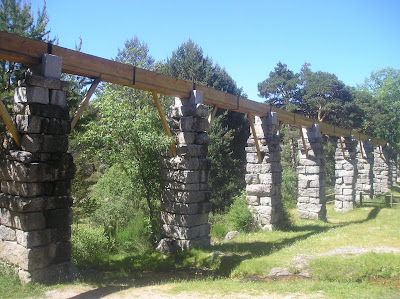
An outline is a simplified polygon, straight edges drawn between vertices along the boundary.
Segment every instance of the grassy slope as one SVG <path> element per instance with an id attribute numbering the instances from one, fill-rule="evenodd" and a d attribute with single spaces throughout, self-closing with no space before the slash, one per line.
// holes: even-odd
<path id="1" fill-rule="evenodd" d="M 317 257 L 311 265 L 313 280 L 295 281 L 280 281 L 272 283 L 252 282 L 249 277 L 264 277 L 275 267 L 288 267 L 290 260 L 298 254 L 304 254 L 316 256 L 344 246 L 355 246 L 365 248 L 389 247 L 400 249 L 400 205 L 393 209 L 374 207 L 359 208 L 347 213 L 335 213 L 330 205 L 328 206 L 328 222 L 313 220 L 300 220 L 294 215 L 295 227 L 287 231 L 261 232 L 240 235 L 228 242 L 221 241 L 208 250 L 192 250 L 176 256 L 165 258 L 158 254 L 153 253 L 137 257 L 126 257 L 115 256 L 106 265 L 107 274 L 89 280 L 85 279 L 72 285 L 63 285 L 71 289 L 87 283 L 97 287 L 112 286 L 130 281 L 132 286 L 148 286 L 158 282 L 165 286 L 165 290 L 169 296 L 192 293 L 209 296 L 233 296 L 238 293 L 258 296 L 269 294 L 290 294 L 298 293 L 317 296 L 359 298 L 392 298 L 393 294 L 400 294 L 399 284 L 400 276 L 400 254 L 369 254 L 351 259 L 336 256 L 330 257 Z M 188 267 L 211 268 L 221 278 L 209 277 L 199 274 L 182 277 L 175 274 L 179 269 Z M 13 286 L 8 286 L 7 292 L 0 297 L 23 297 L 32 292 L 32 288 L 21 287 L 14 283 L 15 291 L 13 295 Z M 163 278 L 157 281 L 155 272 L 139 273 L 128 273 L 132 269 L 163 270 Z M 210 252 L 223 251 L 223 256 L 210 257 Z M 37 284 L 34 288 L 38 295 L 49 287 L 41 288 Z M 0 289 L 4 290 L 7 280 L 0 280 Z M 146 276 L 146 279 L 139 279 L 137 274 Z M 333 271 L 339 275 L 330 275 Z M 171 271 L 171 266 L 177 269 Z M 124 282 L 120 281 L 124 276 Z"/>

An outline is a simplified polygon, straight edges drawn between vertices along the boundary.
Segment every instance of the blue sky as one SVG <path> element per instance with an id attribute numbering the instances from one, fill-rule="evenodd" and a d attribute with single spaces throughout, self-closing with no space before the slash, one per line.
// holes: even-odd
<path id="1" fill-rule="evenodd" d="M 265 79 L 279 61 L 287 64 L 292 71 L 298 72 L 305 61 L 310 63 L 312 70 L 333 73 L 346 84 L 352 86 L 362 83 L 372 72 L 387 67 L 400 68 L 400 0 L 379 0 L 299 1 L 291 0 L 269 1 L 237 0 L 225 1 L 221 0 L 185 1 L 140 1 L 116 0 L 112 1 L 66 0 L 47 0 L 47 9 L 50 19 L 51 37 L 58 36 L 60 46 L 73 49 L 81 36 L 83 40 L 83 52 L 109 59 L 116 56 L 118 48 L 123 48 L 124 42 L 134 36 L 147 43 L 151 54 L 157 61 L 164 60 L 181 44 L 190 38 L 202 48 L 205 54 L 224 67 L 236 82 L 252 100 L 261 100 L 257 95 L 257 84 Z M 43 5 L 43 0 L 31 0 L 33 12 Z"/>

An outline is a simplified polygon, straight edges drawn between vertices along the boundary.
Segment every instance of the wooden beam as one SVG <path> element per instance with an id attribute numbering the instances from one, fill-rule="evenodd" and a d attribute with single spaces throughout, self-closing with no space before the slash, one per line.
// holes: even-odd
<path id="1" fill-rule="evenodd" d="M 71 123 L 71 131 L 73 130 L 77 122 L 82 115 L 91 97 L 95 91 L 97 87 L 100 82 L 100 78 L 96 78 L 92 84 L 84 97 L 79 105 L 78 109 L 77 110 L 74 115 L 74 117 Z"/>
<path id="2" fill-rule="evenodd" d="M 182 98 L 189 98 L 190 94 L 193 89 L 193 82 L 178 79 L 121 63 L 53 45 L 52 48 L 52 54 L 62 57 L 62 72 L 92 78 L 96 78 L 101 77 L 102 81 L 131 87 L 152 92 L 155 91 L 161 94 Z M 250 114 L 255 116 L 266 117 L 269 112 L 277 112 L 278 121 L 287 124 L 306 127 L 310 127 L 314 124 L 318 124 L 321 132 L 328 135 L 348 137 L 354 132 L 359 133 L 354 130 L 349 130 L 341 128 L 315 120 L 261 103 L 233 95 L 197 84 L 196 89 L 202 91 L 204 95 L 204 104 L 230 110 L 234 110 L 246 114 Z M 0 31 L 0 59 L 2 59 L 32 65 L 41 63 L 42 55 L 47 52 L 48 45 L 47 43 L 23 37 Z M 385 146 L 387 141 L 365 135 L 360 133 L 358 138 L 362 141 L 371 139 L 371 144 Z M 236 107 L 239 99 L 240 106 Z"/>
<path id="3" fill-rule="evenodd" d="M 172 135 L 167 122 L 159 99 L 157 94 L 158 93 L 153 91 L 152 94 L 154 101 L 160 117 L 164 130 L 168 137 L 172 137 Z M 172 142 L 170 146 L 171 152 L 175 158 L 177 156 L 175 142 Z"/>
<path id="4" fill-rule="evenodd" d="M 258 162 L 260 163 L 262 162 L 262 158 L 260 148 L 259 143 L 256 132 L 254 125 L 253 116 L 251 114 L 247 114 L 249 121 L 250 126 L 254 139 L 256 149 L 257 153 Z"/>
<path id="5" fill-rule="evenodd" d="M 218 106 L 215 105 L 212 110 L 208 118 L 209 126 L 207 132 L 208 133 L 211 127 L 215 117 L 216 113 L 218 109 Z"/>
<path id="6" fill-rule="evenodd" d="M 362 158 L 364 159 L 365 158 L 363 150 L 363 145 L 361 141 L 359 141 L 359 144 Z"/>
<path id="7" fill-rule="evenodd" d="M 1 100 L 0 101 L 0 115 L 2 118 L 7 128 L 12 135 L 13 138 L 15 142 L 19 149 L 21 146 L 21 138 L 19 133 L 7 110 L 5 106 Z"/>
<path id="8" fill-rule="evenodd" d="M 301 137 L 303 146 L 305 153 L 307 159 L 309 159 L 309 155 L 307 145 L 304 137 L 303 130 L 302 126 L 299 125 L 298 127 L 300 132 Z"/>

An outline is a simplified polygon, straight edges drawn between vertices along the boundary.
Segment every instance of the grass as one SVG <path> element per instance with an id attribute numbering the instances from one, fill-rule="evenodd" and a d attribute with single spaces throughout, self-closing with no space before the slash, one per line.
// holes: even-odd
<path id="1" fill-rule="evenodd" d="M 345 257 L 337 255 L 325 256 L 324 254 L 341 247 L 351 246 L 369 249 L 384 247 L 400 249 L 400 206 L 390 209 L 381 204 L 371 204 L 346 213 L 335 213 L 332 205 L 328 205 L 328 222 L 298 219 L 295 210 L 291 210 L 294 226 L 283 231 L 246 233 L 242 233 L 230 241 L 224 241 L 216 235 L 214 239 L 215 245 L 207 249 L 195 249 L 166 257 L 156 252 L 147 252 L 135 255 L 115 255 L 100 263 L 92 276 L 83 276 L 74 284 L 79 285 L 87 283 L 96 286 L 112 285 L 122 281 L 130 287 L 139 287 L 159 284 L 166 287 L 166 291 L 173 295 L 184 293 L 194 293 L 205 296 L 232 296 L 236 294 L 244 294 L 252 296 L 262 296 L 266 294 L 289 294 L 300 293 L 309 296 L 325 296 L 331 298 L 393 298 L 394 294 L 400 294 L 400 253 L 367 253 L 359 256 Z M 265 278 L 274 267 L 286 267 L 291 269 L 291 260 L 300 253 L 314 257 L 310 262 L 311 279 L 291 278 L 274 282 Z M 37 284 L 21 286 L 16 277 L 4 274 L 4 268 L 0 274 L 1 298 L 40 296 L 45 288 Z"/>

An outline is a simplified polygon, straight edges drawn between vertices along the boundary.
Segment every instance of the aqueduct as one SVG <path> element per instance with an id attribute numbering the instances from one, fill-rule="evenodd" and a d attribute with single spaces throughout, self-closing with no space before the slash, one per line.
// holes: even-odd
<path id="1" fill-rule="evenodd" d="M 162 157 L 161 177 L 162 181 L 162 239 L 159 244 L 159 249 L 165 251 L 179 250 L 210 244 L 208 217 L 211 206 L 209 199 L 211 195 L 208 185 L 208 175 L 211 161 L 206 158 L 209 140 L 207 132 L 217 108 L 234 110 L 248 115 L 251 130 L 246 149 L 247 165 L 246 183 L 247 201 L 257 222 L 264 229 L 274 229 L 283 219 L 283 208 L 281 198 L 282 167 L 278 131 L 281 123 L 299 126 L 301 136 L 299 143 L 299 184 L 298 213 L 301 218 L 325 219 L 326 215 L 325 164 L 321 133 L 338 137 L 335 159 L 336 182 L 335 187 L 335 210 L 346 211 L 354 208 L 356 194 L 363 192 L 373 196 L 386 194 L 397 177 L 398 169 L 397 156 L 398 150 L 389 146 L 386 141 L 317 121 L 263 104 L 153 72 L 22 37 L 0 32 L 0 59 L 21 63 L 34 66 L 35 74 L 28 74 L 15 91 L 13 112 L 15 116 L 12 120 L 0 101 L 1 115 L 11 134 L 4 140 L 0 154 L 0 259 L 5 259 L 18 267 L 20 279 L 27 281 L 57 281 L 72 275 L 75 270 L 71 260 L 70 227 L 72 220 L 71 180 L 74 176 L 75 168 L 71 154 L 67 153 L 71 121 L 66 106 L 66 92 L 68 84 L 60 80 L 61 72 L 97 79 L 88 92 L 87 101 L 99 81 L 109 82 L 152 92 L 157 105 L 158 93 L 175 97 L 175 104 L 168 109 L 168 117 L 173 121 L 170 129 L 164 120 L 165 129 L 176 139 L 169 154 Z M 214 107 L 210 116 L 208 106 Z"/>

